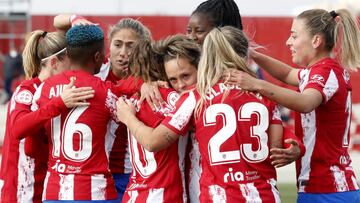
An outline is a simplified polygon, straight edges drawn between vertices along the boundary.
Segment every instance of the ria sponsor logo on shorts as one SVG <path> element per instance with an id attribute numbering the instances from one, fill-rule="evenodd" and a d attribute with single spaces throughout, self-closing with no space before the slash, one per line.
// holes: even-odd
<path id="1" fill-rule="evenodd" d="M 233 168 L 229 168 L 227 173 L 225 173 L 224 178 L 224 182 L 227 183 L 230 181 L 231 182 L 236 182 L 243 181 L 244 179 L 244 174 L 242 172 L 238 171 L 233 171 Z"/>

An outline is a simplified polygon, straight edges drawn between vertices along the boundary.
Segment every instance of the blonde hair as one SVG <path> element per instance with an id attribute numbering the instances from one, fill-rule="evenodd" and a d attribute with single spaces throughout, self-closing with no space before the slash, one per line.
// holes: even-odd
<path id="1" fill-rule="evenodd" d="M 23 58 L 23 63 L 26 79 L 37 77 L 40 72 L 41 68 L 44 64 L 41 60 L 50 56 L 60 51 L 66 47 L 65 33 L 61 32 L 52 32 L 48 33 L 45 31 L 39 30 L 31 32 L 26 41 L 22 56 Z M 61 55 L 60 54 L 56 56 L 60 59 Z M 65 54 L 63 52 L 63 57 Z"/>
<path id="2" fill-rule="evenodd" d="M 200 95 L 200 98 L 195 107 L 195 117 L 199 116 L 206 101 L 206 95 L 211 88 L 213 86 L 219 81 L 225 69 L 232 68 L 243 71 L 255 77 L 255 75 L 248 67 L 246 59 L 249 44 L 246 35 L 240 30 L 230 26 L 226 26 L 221 28 L 214 28 L 206 37 L 203 46 L 202 55 L 199 62 L 197 77 L 197 89 Z"/>
<path id="3" fill-rule="evenodd" d="M 321 9 L 310 9 L 312 10 L 307 10 L 298 15 L 296 18 L 304 20 L 307 29 L 312 36 L 319 34 L 323 36 L 325 41 L 325 49 L 328 51 L 332 51 L 334 48 L 339 49 L 339 57 L 340 61 L 344 68 L 348 69 L 352 71 L 357 71 L 357 67 L 360 67 L 360 35 L 359 26 L 355 18 L 348 10 L 344 9 L 340 9 L 335 11 L 329 12 L 325 10 Z"/>
<path id="4" fill-rule="evenodd" d="M 114 25 L 109 27 L 108 36 L 109 41 L 111 41 L 114 35 L 118 32 L 123 29 L 128 29 L 132 30 L 137 34 L 137 38 L 142 39 L 150 40 L 151 42 L 152 38 L 151 33 L 148 28 L 139 21 L 131 18 L 123 18 Z"/>

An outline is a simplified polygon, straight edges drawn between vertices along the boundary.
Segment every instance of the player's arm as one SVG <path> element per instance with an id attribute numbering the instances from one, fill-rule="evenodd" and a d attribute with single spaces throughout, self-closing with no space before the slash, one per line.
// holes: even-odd
<path id="1" fill-rule="evenodd" d="M 11 120 L 10 120 L 12 127 L 12 136 L 18 136 L 17 133 L 21 132 L 21 135 L 35 135 L 36 138 L 31 137 L 25 138 L 25 153 L 27 156 L 34 157 L 39 157 L 39 152 L 43 154 L 43 149 L 41 149 L 37 147 L 35 147 L 38 143 L 39 142 L 38 137 L 39 133 L 43 127 L 43 125 L 38 126 L 31 123 L 36 119 L 32 114 L 31 107 L 30 109 L 31 104 L 29 103 L 28 105 L 24 104 L 16 104 L 16 106 L 11 115 Z"/>
<path id="2" fill-rule="evenodd" d="M 75 79 L 72 77 L 70 82 L 60 95 L 60 97 L 56 97 L 52 99 L 47 103 L 35 111 L 32 112 L 29 107 L 20 114 L 15 115 L 12 117 L 13 135 L 16 139 L 21 139 L 31 135 L 35 135 L 39 133 L 45 123 L 52 118 L 58 116 L 60 113 L 68 108 L 72 108 L 78 106 L 84 106 L 90 104 L 85 100 L 94 97 L 94 91 L 91 87 L 87 87 L 73 88 Z M 42 92 L 42 89 L 37 90 Z"/>
<path id="3" fill-rule="evenodd" d="M 15 103 L 11 104 L 13 109 L 11 112 L 10 117 L 10 121 L 9 121 L 12 127 L 12 136 L 13 136 L 17 137 L 15 135 L 19 129 L 25 126 L 30 122 L 31 122 L 32 117 L 27 117 L 26 116 L 30 114 L 32 113 L 31 109 L 31 105 L 34 98 L 33 92 L 34 93 L 35 91 L 34 86 L 33 88 L 34 83 L 30 83 L 24 82 L 19 88 L 19 89 L 14 95 L 14 102 Z M 24 133 L 29 133 L 26 131 L 24 131 Z M 26 117 L 26 119 L 22 119 Z"/>
<path id="4" fill-rule="evenodd" d="M 27 137 L 25 138 L 24 151 L 26 155 L 30 157 L 37 158 L 41 157 L 44 160 L 46 160 L 48 153 L 48 147 L 47 138 L 44 132 L 42 130 L 42 132 L 37 134 L 36 137 L 32 136 Z"/>
<path id="5" fill-rule="evenodd" d="M 312 111 L 316 108 L 321 104 L 323 100 L 323 96 L 318 90 L 311 88 L 306 89 L 301 93 L 290 89 L 284 88 L 262 80 L 258 80 L 259 82 L 257 87 L 257 91 L 263 95 L 283 106 L 301 113 L 308 113 Z"/>
<path id="6" fill-rule="evenodd" d="M 319 90 L 312 88 L 307 88 L 301 93 L 293 90 L 281 87 L 266 81 L 258 79 L 252 76 L 247 73 L 240 71 L 236 71 L 236 74 L 231 75 L 230 83 L 235 84 L 241 87 L 242 89 L 255 92 L 258 92 L 263 95 L 279 104 L 283 106 L 301 113 L 308 113 L 312 111 L 322 103 L 323 96 Z M 224 80 L 228 83 L 229 80 L 225 78 Z"/>
<path id="7" fill-rule="evenodd" d="M 269 137 L 270 149 L 275 148 L 282 148 L 283 144 L 283 126 L 280 124 L 270 124 L 269 129 Z"/>
<path id="8" fill-rule="evenodd" d="M 53 26 L 59 30 L 61 30 L 65 31 L 71 28 L 71 22 L 70 20 L 71 14 L 61 14 L 59 15 L 58 15 L 54 17 Z"/>
<path id="9" fill-rule="evenodd" d="M 82 16 L 74 14 L 60 14 L 54 17 L 53 25 L 56 29 L 61 30 L 66 32 L 69 29 L 73 26 L 76 25 L 90 25 L 94 24 Z"/>
<path id="10" fill-rule="evenodd" d="M 163 87 L 168 88 L 168 84 L 165 82 L 160 81 L 150 82 L 143 82 L 143 80 L 141 79 L 130 76 L 125 79 L 119 80 L 116 85 L 115 87 L 115 91 L 114 91 L 116 95 L 120 95 L 121 94 L 130 96 L 136 94 L 134 93 L 140 92 L 141 97 L 140 100 L 139 104 L 141 104 L 143 100 L 146 100 L 152 109 L 155 110 L 163 101 L 163 99 L 160 93 L 159 88 L 159 87 Z"/>
<path id="11" fill-rule="evenodd" d="M 296 136 L 294 132 L 292 132 L 289 128 L 285 127 L 283 129 L 283 147 L 286 149 L 290 149 L 288 150 L 293 151 L 292 156 L 293 154 L 293 159 L 295 160 L 301 157 L 305 154 L 306 150 L 305 146 L 301 139 L 300 139 Z"/>
<path id="12" fill-rule="evenodd" d="M 139 101 L 139 106 L 145 99 L 149 105 L 152 109 L 154 111 L 160 106 L 162 102 L 164 102 L 159 90 L 159 87 L 168 88 L 169 88 L 169 86 L 167 82 L 161 81 L 156 81 L 152 82 L 142 83 L 140 93 L 141 97 Z"/>
<path id="13" fill-rule="evenodd" d="M 264 54 L 255 51 L 251 51 L 250 53 L 250 57 L 263 69 L 271 75 L 277 79 L 287 84 L 295 86 L 298 86 L 299 82 L 298 75 L 299 70 L 292 67 L 282 62 Z"/>
<path id="14" fill-rule="evenodd" d="M 161 124 L 155 128 L 148 127 L 139 120 L 137 118 L 135 115 L 135 110 L 132 104 L 126 102 L 120 97 L 117 103 L 117 115 L 118 119 L 126 125 L 139 144 L 141 144 L 147 151 L 153 152 L 161 150 L 169 146 L 173 143 L 178 139 L 179 135 L 171 130 L 165 126 Z"/>
<path id="15" fill-rule="evenodd" d="M 305 147 L 303 143 L 302 143 L 300 139 L 298 139 L 294 133 L 288 129 L 284 127 L 283 130 L 283 144 L 284 148 L 273 148 L 270 150 L 271 154 L 270 158 L 272 161 L 272 165 L 273 165 L 278 168 L 289 164 L 303 156 L 305 153 Z"/>
<path id="16" fill-rule="evenodd" d="M 50 119 L 58 115 L 64 110 L 66 110 L 66 107 L 60 97 L 56 97 L 49 102 L 49 103 L 35 111 L 34 112 L 28 111 L 19 116 L 18 117 L 14 122 L 13 125 L 13 136 L 17 139 L 22 139 L 28 136 L 34 136 L 38 134 L 41 130 L 46 122 Z"/>
<path id="17" fill-rule="evenodd" d="M 115 91 L 114 91 L 116 95 L 126 95 L 131 96 L 140 91 L 141 88 L 144 83 L 142 79 L 133 77 L 134 76 L 132 76 L 127 77 L 127 78 L 119 80 L 115 86 Z"/>

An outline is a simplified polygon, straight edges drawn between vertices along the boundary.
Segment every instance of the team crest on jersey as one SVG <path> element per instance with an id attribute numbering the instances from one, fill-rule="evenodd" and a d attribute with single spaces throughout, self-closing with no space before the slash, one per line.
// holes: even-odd
<path id="1" fill-rule="evenodd" d="M 311 80 L 315 80 L 320 82 L 324 82 L 324 78 L 320 75 L 316 74 L 312 76 L 311 79 Z"/>
<path id="2" fill-rule="evenodd" d="M 174 92 L 170 92 L 167 97 L 166 102 L 162 102 L 157 106 L 155 106 L 155 112 L 157 112 L 163 115 L 168 116 L 172 115 L 172 111 L 173 112 L 175 108 L 175 104 L 176 102 L 179 98 L 179 96 L 177 92 L 173 91 Z"/>
<path id="3" fill-rule="evenodd" d="M 176 102 L 179 98 L 179 94 L 177 92 L 173 91 L 174 92 L 169 93 L 167 97 L 167 103 L 173 107 L 175 107 L 175 104 Z"/>
<path id="4" fill-rule="evenodd" d="M 27 104 L 25 105 L 30 105 L 32 102 L 33 94 L 28 90 L 23 90 L 18 93 L 17 94 L 15 97 L 15 101 L 18 103 Z"/>
<path id="5" fill-rule="evenodd" d="M 322 86 L 325 86 L 324 83 L 325 80 L 324 77 L 318 74 L 314 74 L 316 75 L 311 76 L 309 83 L 316 83 Z"/>

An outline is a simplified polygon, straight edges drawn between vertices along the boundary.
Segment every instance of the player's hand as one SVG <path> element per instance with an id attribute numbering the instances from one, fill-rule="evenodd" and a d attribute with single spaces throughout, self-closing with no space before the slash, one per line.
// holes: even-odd
<path id="1" fill-rule="evenodd" d="M 270 159 L 272 160 L 271 164 L 275 166 L 277 168 L 287 165 L 298 159 L 300 156 L 300 149 L 299 145 L 296 140 L 292 139 L 285 139 L 287 140 L 283 141 L 291 146 L 285 149 L 281 148 L 273 148 L 269 151 L 271 152 Z"/>
<path id="2" fill-rule="evenodd" d="M 152 109 L 154 112 L 159 107 L 162 102 L 164 102 L 160 93 L 159 88 L 159 87 L 163 87 L 168 88 L 168 86 L 167 82 L 159 81 L 155 81 L 157 82 L 144 83 L 141 87 L 141 91 L 140 89 L 141 95 L 138 105 L 140 105 L 143 101 L 145 99 Z"/>
<path id="3" fill-rule="evenodd" d="M 233 69 L 228 69 L 223 72 L 222 78 L 225 84 L 237 85 L 238 86 L 245 90 L 250 91 L 257 91 L 256 85 L 257 79 L 245 72 L 239 70 Z"/>
<path id="4" fill-rule="evenodd" d="M 259 53 L 256 51 L 256 48 L 249 48 L 248 50 L 248 54 L 249 58 L 253 59 L 255 57 L 257 57 L 255 56 Z"/>
<path id="5" fill-rule="evenodd" d="M 164 81 L 157 81 L 153 83 L 156 83 L 158 87 L 166 88 L 170 88 L 168 82 Z"/>
<path id="6" fill-rule="evenodd" d="M 83 87 L 75 88 L 74 84 L 76 79 L 75 77 L 71 77 L 70 80 L 69 84 L 66 86 L 60 96 L 67 108 L 72 108 L 78 106 L 84 106 L 89 105 L 89 102 L 86 102 L 86 99 L 89 99 L 93 97 L 95 92 L 91 87 Z"/>
<path id="7" fill-rule="evenodd" d="M 84 18 L 79 18 L 75 20 L 71 23 L 72 28 L 73 26 L 82 25 L 99 25 L 98 23 L 94 23 Z"/>
<path id="8" fill-rule="evenodd" d="M 133 115 L 135 115 L 136 111 L 135 106 L 128 100 L 124 100 L 124 98 L 120 97 L 119 97 L 116 103 L 117 108 L 117 112 L 116 112 L 118 120 L 126 124 L 126 119 L 132 116 Z"/>

